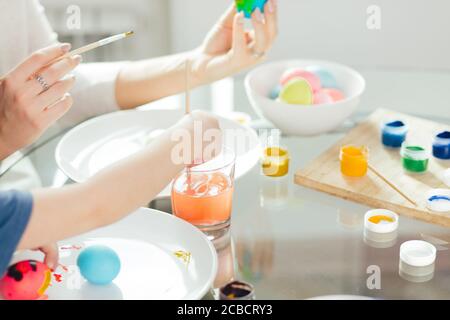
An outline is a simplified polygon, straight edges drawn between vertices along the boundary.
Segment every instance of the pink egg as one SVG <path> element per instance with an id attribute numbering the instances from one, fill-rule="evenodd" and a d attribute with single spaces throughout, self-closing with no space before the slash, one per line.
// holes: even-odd
<path id="1" fill-rule="evenodd" d="M 313 103 L 317 105 L 324 104 L 329 104 L 334 102 L 333 98 L 327 93 L 322 90 L 320 90 L 314 93 L 314 101 Z"/>
<path id="2" fill-rule="evenodd" d="M 332 88 L 325 88 L 327 89 L 322 89 L 323 92 L 327 94 L 332 98 L 334 102 L 337 102 L 345 99 L 345 95 L 340 91 L 336 89 Z"/>
<path id="3" fill-rule="evenodd" d="M 19 262 L 9 267 L 7 272 L 4 277 L 0 281 L 0 293 L 3 298 L 7 300 L 34 300 L 43 297 L 51 282 L 51 271 L 46 265 L 40 262 L 32 260 Z"/>
<path id="4" fill-rule="evenodd" d="M 321 82 L 319 77 L 313 73 L 300 69 L 296 68 L 298 69 L 290 69 L 285 72 L 282 76 L 280 80 L 281 85 L 283 86 L 293 79 L 298 78 L 303 78 L 308 81 L 308 82 L 311 86 L 314 92 L 315 92 L 321 89 Z"/>

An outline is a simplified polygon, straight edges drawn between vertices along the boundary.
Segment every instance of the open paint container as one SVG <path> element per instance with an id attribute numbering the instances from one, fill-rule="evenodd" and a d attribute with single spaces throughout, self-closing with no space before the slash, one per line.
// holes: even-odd
<path id="1" fill-rule="evenodd" d="M 403 243 L 400 247 L 399 275 L 409 281 L 416 282 L 424 282 L 433 278 L 435 266 L 436 254 L 436 250 L 435 246 L 425 241 L 419 240 L 411 240 Z"/>
<path id="2" fill-rule="evenodd" d="M 369 230 L 376 233 L 390 233 L 396 231 L 398 228 L 398 215 L 392 211 L 383 209 L 376 209 L 368 211 L 365 215 L 364 222 L 365 229 Z"/>
<path id="3" fill-rule="evenodd" d="M 397 214 L 389 210 L 381 209 L 375 209 L 367 212 L 364 217 L 364 240 L 369 246 L 377 248 L 385 248 L 392 247 L 396 243 L 398 231 L 399 218 Z"/>
<path id="4" fill-rule="evenodd" d="M 369 151 L 367 147 L 363 146 L 345 145 L 340 150 L 340 161 L 341 173 L 346 176 L 351 177 L 364 177 L 367 173 L 368 167 L 368 163 Z"/>
<path id="5" fill-rule="evenodd" d="M 381 135 L 382 145 L 393 148 L 400 148 L 406 138 L 408 131 L 408 127 L 403 121 L 399 120 L 389 120 L 383 122 L 381 126 Z"/>
<path id="6" fill-rule="evenodd" d="M 240 281 L 234 281 L 220 288 L 219 295 L 219 300 L 255 300 L 255 292 L 254 287 L 250 284 Z"/>
<path id="7" fill-rule="evenodd" d="M 435 136 L 433 143 L 433 154 L 437 159 L 446 160 L 450 160 L 450 132 L 448 131 L 444 131 L 439 133 Z"/>
<path id="8" fill-rule="evenodd" d="M 287 175 L 289 171 L 289 167 L 290 157 L 287 148 L 279 146 L 269 146 L 264 149 L 262 158 L 261 163 L 262 161 L 262 171 L 265 176 L 272 177 L 282 177 Z"/>
<path id="9" fill-rule="evenodd" d="M 450 189 L 433 189 L 428 192 L 426 196 L 427 204 L 427 208 L 432 211 L 435 212 L 450 212 Z"/>
<path id="10" fill-rule="evenodd" d="M 430 156 L 430 151 L 427 147 L 409 142 L 403 142 L 401 150 L 402 164 L 405 171 L 411 173 L 418 173 L 416 174 L 425 173 L 428 169 L 429 162 Z"/>

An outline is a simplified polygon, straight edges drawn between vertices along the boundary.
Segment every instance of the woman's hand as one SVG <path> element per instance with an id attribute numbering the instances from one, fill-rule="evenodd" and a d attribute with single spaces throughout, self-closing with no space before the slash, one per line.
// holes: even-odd
<path id="1" fill-rule="evenodd" d="M 277 36 L 278 29 L 277 22 L 277 0 L 269 0 L 266 4 L 264 10 L 264 15 L 258 8 L 252 15 L 251 19 L 254 31 L 246 31 L 244 27 L 244 13 L 237 13 L 235 5 L 231 6 L 225 14 L 211 30 L 200 49 L 194 53 L 194 71 L 200 72 L 200 75 L 206 77 L 206 82 L 214 81 L 239 72 L 245 69 L 255 65 L 263 60 L 273 44 Z"/>
<path id="2" fill-rule="evenodd" d="M 75 81 L 74 76 L 64 77 L 82 61 L 80 56 L 72 57 L 53 62 L 56 59 L 67 53 L 70 49 L 70 44 L 58 44 L 38 51 L 34 53 L 22 63 L 0 80 L 0 160 L 35 141 L 49 126 L 61 117 L 72 106 L 72 99 L 67 92 L 71 89 Z"/>

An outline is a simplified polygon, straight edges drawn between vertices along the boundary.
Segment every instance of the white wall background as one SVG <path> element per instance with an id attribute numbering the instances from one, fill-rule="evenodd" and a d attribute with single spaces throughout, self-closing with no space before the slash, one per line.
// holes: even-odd
<path id="1" fill-rule="evenodd" d="M 271 54 L 272 59 L 291 58 L 316 58 L 333 60 L 360 67 L 382 67 L 450 70 L 450 1 L 446 0 L 279 0 L 280 30 L 279 38 Z M 171 44 L 173 50 L 183 50 L 197 45 L 211 25 L 229 4 L 231 0 L 170 0 Z M 370 5 L 378 5 L 381 10 L 381 30 L 369 30 L 366 25 L 368 16 L 367 9 Z"/>
<path id="2" fill-rule="evenodd" d="M 347 64 L 361 71 L 368 84 L 361 106 L 361 111 L 370 111 L 378 107 L 385 107 L 411 113 L 450 116 L 450 101 L 448 97 L 450 83 L 450 0 L 278 0 L 280 13 L 280 35 L 269 56 L 270 60 L 300 58 L 325 59 Z M 146 58 L 191 49 L 199 45 L 208 31 L 233 0 L 41 0 L 46 7 L 51 21 L 57 31 L 65 38 L 72 33 L 66 29 L 64 22 L 66 15 L 64 11 L 70 4 L 78 4 L 82 10 L 83 20 L 82 37 L 77 33 L 72 39 L 76 46 L 110 33 L 120 32 L 131 27 L 137 31 L 134 38 L 94 51 L 87 56 L 87 60 L 109 60 Z M 193 93 L 193 105 L 205 108 L 215 107 L 214 100 L 225 101 L 215 93 L 224 91 L 222 86 L 211 92 L 206 87 Z M 237 81 L 233 98 L 228 91 L 225 95 L 238 110 L 254 114 L 246 98 L 241 83 Z M 381 11 L 381 30 L 369 30 L 366 25 L 368 17 L 367 8 L 372 5 L 378 5 Z M 172 100 L 170 105 L 178 104 L 180 100 Z M 225 87 L 231 87 L 225 82 Z"/>

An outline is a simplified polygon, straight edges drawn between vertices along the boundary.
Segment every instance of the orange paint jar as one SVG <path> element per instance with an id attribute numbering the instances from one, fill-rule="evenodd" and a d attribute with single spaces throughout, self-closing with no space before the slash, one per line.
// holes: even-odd
<path id="1" fill-rule="evenodd" d="M 368 156 L 369 152 L 366 146 L 359 146 L 347 145 L 342 147 L 340 151 L 340 155 L 341 171 L 343 175 L 353 177 L 362 177 L 366 175 L 368 168 Z"/>

